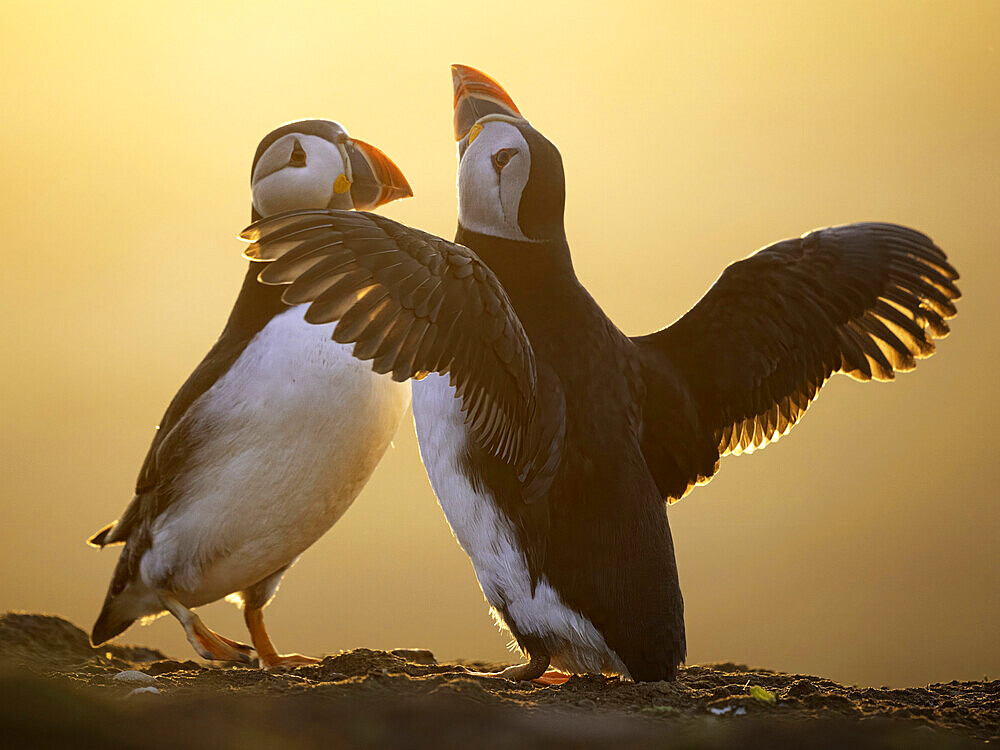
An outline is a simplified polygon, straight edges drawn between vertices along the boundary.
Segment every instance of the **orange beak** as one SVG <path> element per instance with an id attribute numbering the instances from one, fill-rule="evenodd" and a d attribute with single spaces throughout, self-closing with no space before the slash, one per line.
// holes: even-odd
<path id="1" fill-rule="evenodd" d="M 522 116 L 511 98 L 498 82 L 484 73 L 471 67 L 457 64 L 451 66 L 454 91 L 454 129 L 456 141 L 461 141 L 466 135 L 476 121 L 488 114 L 502 114 L 517 117 Z"/>
<path id="2" fill-rule="evenodd" d="M 352 138 L 347 143 L 350 152 L 353 171 L 353 181 L 350 185 L 351 197 L 355 210 L 370 210 L 391 201 L 412 196 L 412 191 L 400 168 L 379 149 L 365 142 Z"/>

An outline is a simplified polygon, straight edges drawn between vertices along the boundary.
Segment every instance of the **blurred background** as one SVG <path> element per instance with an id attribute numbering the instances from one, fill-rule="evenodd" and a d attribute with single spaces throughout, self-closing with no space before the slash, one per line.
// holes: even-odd
<path id="1" fill-rule="evenodd" d="M 753 456 L 725 459 L 718 478 L 670 509 L 687 615 L 689 663 L 725 660 L 867 684 L 899 685 L 1000 676 L 998 390 L 997 287 L 1000 282 L 1000 5 L 993 2 L 619 2 L 605 5 L 542 1 L 494 3 L 75 3 L 5 0 L 0 35 L 0 210 L 3 244 L 0 530 L 0 608 L 57 613 L 90 630 L 118 553 L 87 548 L 85 538 L 123 511 L 155 426 L 169 400 L 221 331 L 245 270 L 236 233 L 249 221 L 249 166 L 258 140 L 283 121 L 328 116 L 385 151 L 406 173 L 417 197 L 383 208 L 387 216 L 451 237 L 456 217 L 450 62 L 479 66 L 502 82 L 525 115 L 562 150 L 568 181 L 566 223 L 579 277 L 622 329 L 633 335 L 662 327 L 689 309 L 727 264 L 765 244 L 824 225 L 860 220 L 896 221 L 930 233 L 962 272 L 960 313 L 937 356 L 889 386 L 834 379 L 793 435 Z M 267 616 L 278 649 L 317 655 L 354 647 L 426 647 L 442 658 L 505 659 L 506 641 L 493 626 L 469 562 L 450 533 L 420 465 L 410 416 L 356 506 L 289 573 Z M 176 621 L 166 617 L 122 636 L 187 659 L 193 655 Z M 231 637 L 246 637 L 238 609 L 219 602 L 200 611 L 208 625 Z"/>

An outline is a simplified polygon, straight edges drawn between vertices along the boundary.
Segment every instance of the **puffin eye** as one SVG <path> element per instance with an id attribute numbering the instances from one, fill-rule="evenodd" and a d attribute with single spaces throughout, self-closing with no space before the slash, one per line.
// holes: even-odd
<path id="1" fill-rule="evenodd" d="M 499 173 L 520 150 L 516 148 L 504 148 L 493 154 L 491 158 L 494 169 Z"/>
<path id="2" fill-rule="evenodd" d="M 307 162 L 307 155 L 299 140 L 295 138 L 293 148 L 287 165 L 298 168 L 305 167 Z"/>

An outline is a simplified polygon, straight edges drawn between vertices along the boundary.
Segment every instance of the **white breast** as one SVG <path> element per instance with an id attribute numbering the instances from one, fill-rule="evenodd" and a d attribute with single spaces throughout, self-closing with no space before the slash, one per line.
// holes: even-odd
<path id="1" fill-rule="evenodd" d="M 168 579 L 186 606 L 197 606 L 250 586 L 291 562 L 337 521 L 364 486 L 387 447 L 409 400 L 409 388 L 371 370 L 370 364 L 353 358 L 350 347 L 331 341 L 332 325 L 317 326 L 304 322 L 305 306 L 297 306 L 277 316 L 253 339 L 227 373 L 190 408 L 201 443 L 178 484 L 181 497 L 155 522 L 152 547 L 141 562 L 142 578 L 150 586 Z"/>
<path id="2" fill-rule="evenodd" d="M 413 411 L 422 459 L 439 502 L 458 541 L 469 556 L 484 595 L 498 624 L 505 625 L 498 610 L 505 602 L 507 612 L 521 632 L 542 638 L 550 649 L 553 666 L 572 672 L 619 674 L 628 678 L 628 670 L 588 619 L 565 605 L 544 575 L 532 593 L 526 560 L 508 520 L 499 512 L 487 488 L 478 493 L 461 469 L 460 457 L 468 436 L 460 404 L 446 377 L 431 373 L 425 380 L 413 383 Z"/>

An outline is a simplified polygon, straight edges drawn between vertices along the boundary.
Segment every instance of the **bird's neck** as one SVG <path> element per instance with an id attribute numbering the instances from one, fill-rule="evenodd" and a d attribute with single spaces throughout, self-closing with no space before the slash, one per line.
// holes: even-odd
<path id="1" fill-rule="evenodd" d="M 252 335 L 260 330 L 273 317 L 289 309 L 289 306 L 282 302 L 281 297 L 285 287 L 269 286 L 257 281 L 257 275 L 266 267 L 265 263 L 250 261 L 238 296 L 227 322 L 224 333 L 232 335 Z"/>
<path id="2" fill-rule="evenodd" d="M 535 323 L 547 326 L 571 315 L 583 292 L 575 274 L 567 241 L 564 237 L 539 242 L 511 240 L 485 235 L 468 230 L 459 225 L 455 241 L 473 250 L 489 267 L 501 283 L 523 323 L 530 327 Z"/>
<path id="3" fill-rule="evenodd" d="M 456 242 L 472 249 L 491 269 L 506 289 L 511 290 L 524 282 L 539 283 L 557 283 L 571 279 L 576 280 L 568 244 L 564 237 L 555 240 L 533 241 L 512 240 L 473 232 L 459 225 L 456 234 Z"/>

